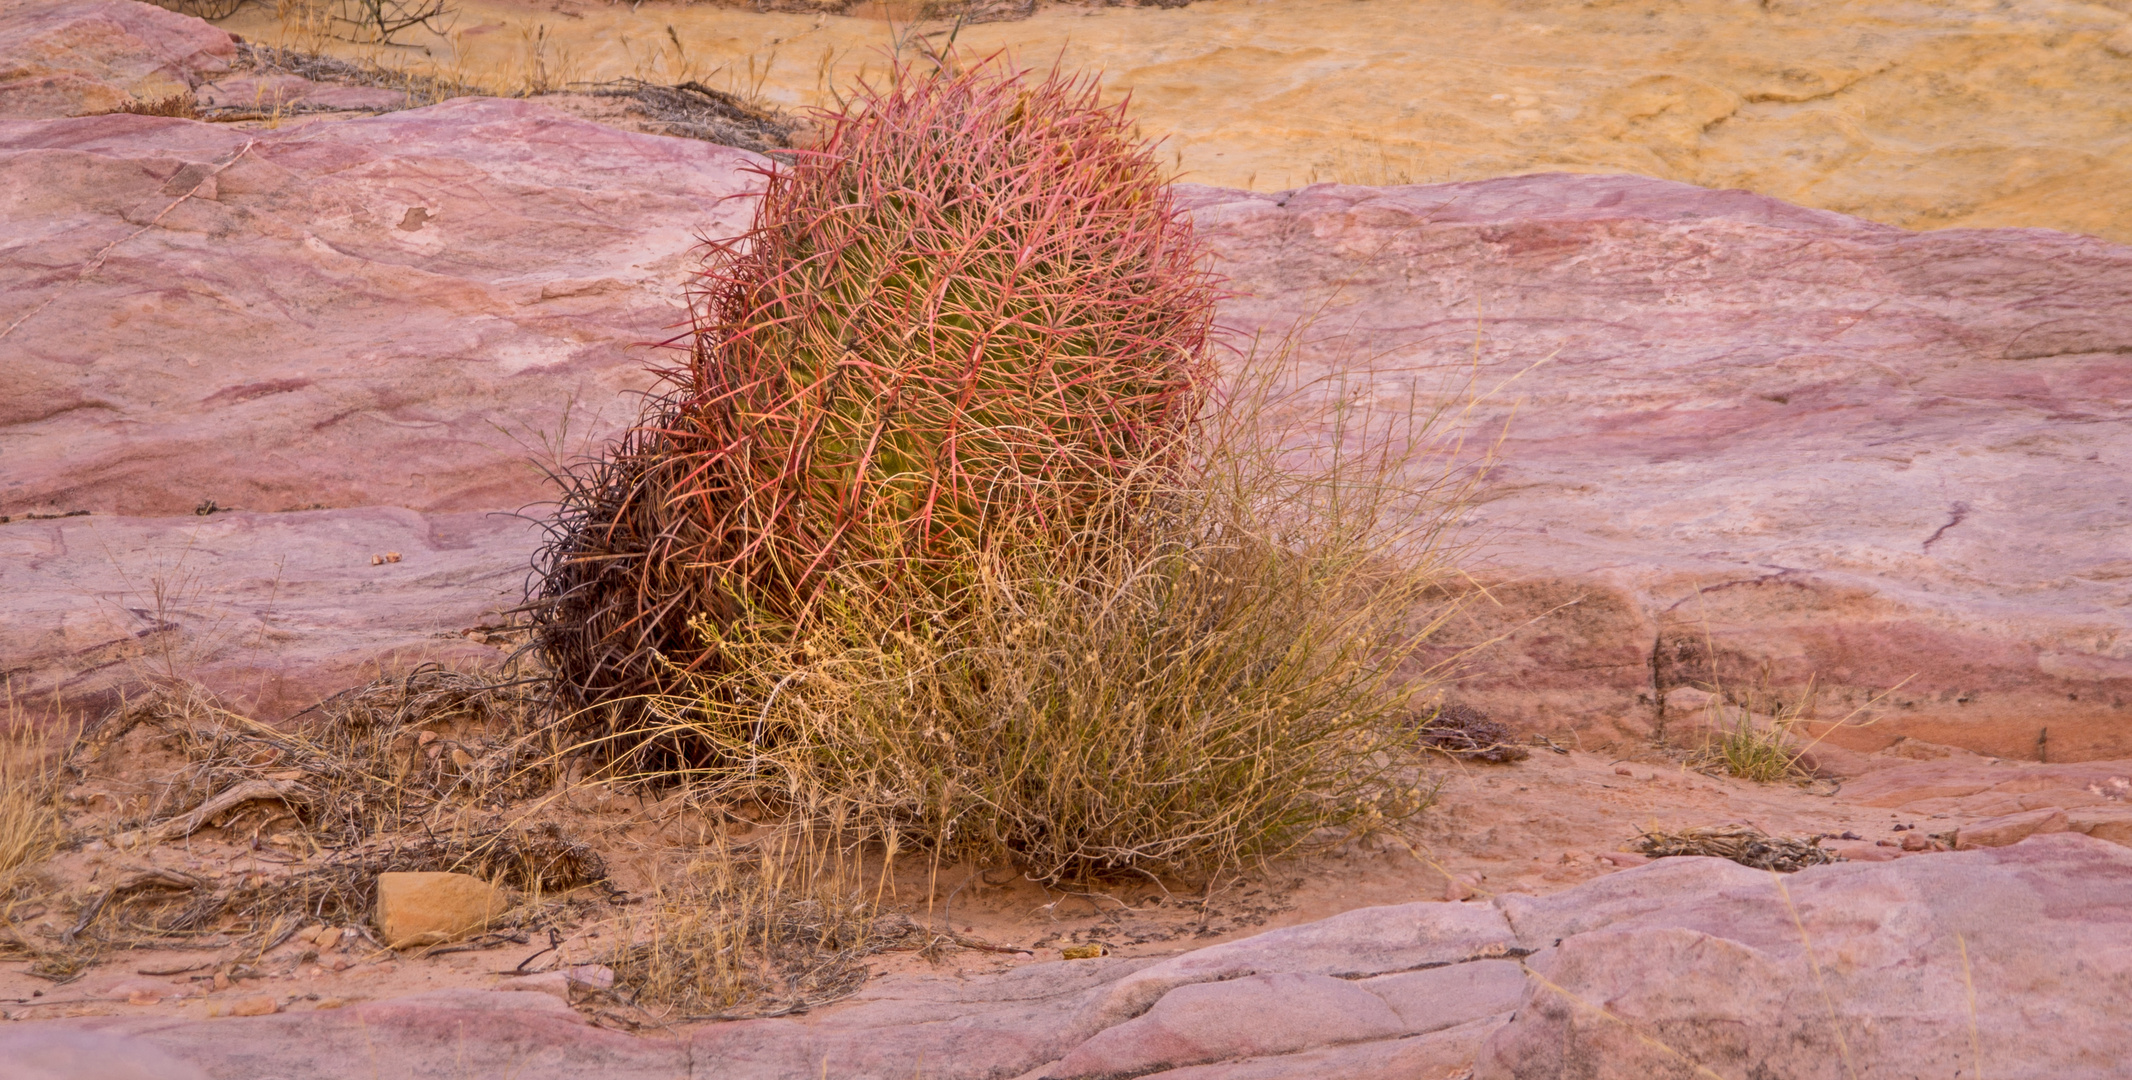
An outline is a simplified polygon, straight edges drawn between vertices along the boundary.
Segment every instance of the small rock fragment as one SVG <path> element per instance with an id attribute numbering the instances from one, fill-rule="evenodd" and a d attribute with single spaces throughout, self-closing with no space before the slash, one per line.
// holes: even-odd
<path id="1" fill-rule="evenodd" d="M 387 946 L 396 949 L 446 943 L 485 929 L 510 906 L 505 892 L 469 874 L 438 872 L 397 872 L 378 875 L 376 922 Z"/>
<path id="2" fill-rule="evenodd" d="M 1963 826 L 1955 832 L 1954 846 L 1961 850 L 2012 845 L 2034 834 L 2068 831 L 2068 815 L 2062 808 L 2050 807 L 1990 818 Z M 1909 837 L 1905 837 L 1905 848 L 1909 846 Z"/>

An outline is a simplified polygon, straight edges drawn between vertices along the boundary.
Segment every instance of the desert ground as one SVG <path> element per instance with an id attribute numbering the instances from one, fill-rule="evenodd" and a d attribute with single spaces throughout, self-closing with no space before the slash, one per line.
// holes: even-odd
<path id="1" fill-rule="evenodd" d="M 391 33 L 360 20 L 424 5 L 0 0 L 0 651 L 10 740 L 0 773 L 0 1045 L 32 1077 L 1035 1077 L 2118 1076 L 2127 1051 L 2132 905 L 2132 425 L 2132 11 L 2123 4 L 1455 3 L 1444 0 L 1203 0 L 1179 6 L 586 3 L 460 0 Z M 926 834 L 849 840 L 794 805 L 711 791 L 680 770 L 618 769 L 558 696 L 553 628 L 536 613 L 570 471 L 612 456 L 684 349 L 706 246 L 749 229 L 768 174 L 835 144 L 836 110 L 898 61 L 943 68 L 953 55 L 1086 75 L 1152 150 L 1169 202 L 1220 283 L 1211 364 L 1228 379 L 1276 356 L 1283 382 L 1249 418 L 1299 461 L 1357 431 L 1398 445 L 1378 481 L 1417 495 L 1423 526 L 1369 554 L 1408 567 L 1419 634 L 1388 679 L 1421 688 L 1365 753 L 1395 811 L 1331 819 L 1266 855 L 1061 875 Z"/>

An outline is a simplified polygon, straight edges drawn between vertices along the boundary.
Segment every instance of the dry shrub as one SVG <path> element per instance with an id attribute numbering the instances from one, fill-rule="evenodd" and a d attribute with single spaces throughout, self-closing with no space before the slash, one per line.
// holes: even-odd
<path id="1" fill-rule="evenodd" d="M 952 20 L 964 24 L 1021 20 L 1035 12 L 1035 0 L 710 0 L 719 6 L 741 8 L 761 12 L 884 16 L 894 20 Z"/>
<path id="2" fill-rule="evenodd" d="M 233 14 L 245 4 L 246 0 L 153 0 L 157 6 L 182 14 L 209 21 L 225 18 Z"/>
<path id="3" fill-rule="evenodd" d="M 194 96 L 188 92 L 181 92 L 152 100 L 130 102 L 116 111 L 120 113 L 161 117 L 196 119 L 200 115 Z"/>
<path id="4" fill-rule="evenodd" d="M 760 101 L 708 87 L 693 79 L 668 86 L 635 78 L 625 78 L 586 90 L 596 96 L 632 98 L 631 110 L 659 125 L 665 134 L 683 136 L 764 153 L 788 146 L 799 125 L 797 120 Z"/>
<path id="5" fill-rule="evenodd" d="M 1511 733 L 1504 725 L 1490 719 L 1472 706 L 1454 703 L 1441 706 L 1422 724 L 1421 741 L 1430 750 L 1463 760 L 1506 764 L 1524 760 L 1530 755 L 1528 750 L 1511 742 Z"/>
<path id="6" fill-rule="evenodd" d="M 278 48 L 257 43 L 239 42 L 235 69 L 263 76 L 281 73 L 292 74 L 316 82 L 378 87 L 404 93 L 406 108 L 435 104 L 455 97 L 487 95 L 490 91 L 436 71 L 423 72 L 386 67 L 373 60 L 345 60 L 295 48 Z M 251 105 L 212 109 L 218 119 L 256 112 Z M 305 106 L 292 111 L 308 111 Z"/>

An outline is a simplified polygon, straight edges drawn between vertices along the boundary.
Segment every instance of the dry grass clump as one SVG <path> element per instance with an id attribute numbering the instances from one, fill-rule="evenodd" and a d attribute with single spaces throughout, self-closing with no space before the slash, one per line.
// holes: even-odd
<path id="1" fill-rule="evenodd" d="M 668 695 L 650 702 L 660 738 L 684 733 L 721 751 L 689 776 L 708 796 L 845 815 L 875 836 L 911 837 L 953 859 L 1016 866 L 1045 883 L 1122 872 L 1213 872 L 1291 850 L 1320 831 L 1375 827 L 1410 816 L 1426 797 L 1412 778 L 1420 754 L 1409 721 L 1413 684 L 1398 680 L 1434 625 L 1425 612 L 1443 609 L 1434 566 L 1394 563 L 1357 522 L 1324 519 L 1334 506 L 1254 506 L 1259 491 L 1122 491 L 1114 515 L 1099 515 L 1070 544 L 974 558 L 970 584 L 942 597 L 923 590 L 842 604 L 796 662 L 783 643 L 721 638 L 730 653 L 753 661 L 693 695 Z"/>
<path id="2" fill-rule="evenodd" d="M 54 763 L 43 738 L 18 727 L 0 734 L 0 921 L 11 921 L 14 906 L 27 897 L 35 870 L 57 849 L 64 835 L 64 821 L 58 805 Z"/>
<path id="3" fill-rule="evenodd" d="M 1907 682 L 1907 678 L 1825 725 L 1819 736 L 1801 739 L 1814 721 L 1818 696 L 1815 680 L 1809 679 L 1803 690 L 1785 701 L 1764 687 L 1758 691 L 1726 693 L 1721 686 L 1708 704 L 1709 730 L 1703 745 L 1688 756 L 1691 767 L 1761 783 L 1806 783 L 1815 779 L 1815 771 L 1805 763 L 1814 747 L 1838 728 L 1869 726 L 1873 721 L 1872 708 Z"/>
<path id="4" fill-rule="evenodd" d="M 804 831 L 779 833 L 746 849 L 723 844 L 662 881 L 640 910 L 623 921 L 619 931 L 627 943 L 600 958 L 616 975 L 615 993 L 625 1002 L 672 1020 L 733 1019 L 783 1015 L 815 1008 L 855 993 L 867 980 L 864 958 L 922 935 L 908 920 L 878 917 L 876 899 L 848 850 Z"/>
<path id="5" fill-rule="evenodd" d="M 1803 752 L 1795 747 L 1787 725 L 1777 724 L 1759 728 L 1750 717 L 1743 715 L 1735 719 L 1730 727 L 1711 737 L 1693 758 L 1696 766 L 1759 783 L 1809 780 L 1813 774 L 1800 763 Z"/>

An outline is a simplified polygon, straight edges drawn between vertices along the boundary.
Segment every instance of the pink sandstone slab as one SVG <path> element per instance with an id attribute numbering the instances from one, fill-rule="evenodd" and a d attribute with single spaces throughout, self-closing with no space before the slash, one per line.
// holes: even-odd
<path id="1" fill-rule="evenodd" d="M 150 102 L 190 92 L 212 74 L 227 70 L 237 51 L 230 35 L 201 21 L 134 0 L 0 0 L 0 119 L 78 116 L 112 111 L 137 101 Z"/>
<path id="2" fill-rule="evenodd" d="M 1865 749 L 1903 735 L 2033 759 L 2043 731 L 2051 761 L 2132 755 L 2132 370 L 2132 248 L 2043 230 L 1906 231 L 1754 196 L 1624 176 L 1538 175 L 1472 183 L 1379 189 L 1323 185 L 1276 195 L 1187 188 L 1195 218 L 1242 294 L 1224 309 L 1230 324 L 1275 333 L 1312 314 L 1301 359 L 1306 376 L 1373 368 L 1375 401 L 1468 401 L 1475 432 L 1505 431 L 1489 487 L 1462 516 L 1476 569 L 1491 592 L 1454 640 L 1467 644 L 1505 635 L 1455 693 L 1526 727 L 1624 739 L 1700 723 L 1703 709 L 1667 708 L 1668 693 L 1684 688 L 1767 689 L 1795 701 L 1813 679 L 1823 720 L 1841 717 L 1884 690 L 1876 727 L 1841 737 Z"/>
<path id="3" fill-rule="evenodd" d="M 708 144 L 619 132 L 521 101 L 481 99 L 342 123 L 250 132 L 183 120 L 122 115 L 0 124 L 0 352 L 0 516 L 0 580 L 10 617 L 0 621 L 0 663 L 18 695 L 57 695 L 85 707 L 157 670 L 204 680 L 245 707 L 280 716 L 378 670 L 432 659 L 473 662 L 498 655 L 461 637 L 517 602 L 538 530 L 508 515 L 548 495 L 539 467 L 590 450 L 632 416 L 651 344 L 669 337 L 698 238 L 735 232 L 746 219 L 753 156 Z M 92 516 L 29 520 L 82 509 Z"/>

